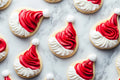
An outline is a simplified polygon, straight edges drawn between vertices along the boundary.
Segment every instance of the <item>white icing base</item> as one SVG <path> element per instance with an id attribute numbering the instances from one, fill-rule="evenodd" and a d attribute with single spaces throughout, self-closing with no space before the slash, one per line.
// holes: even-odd
<path id="1" fill-rule="evenodd" d="M 6 52 L 4 51 L 0 53 L 0 58 L 1 60 L 4 56 L 5 58 Z"/>
<path id="2" fill-rule="evenodd" d="M 97 31 L 93 30 L 90 32 L 90 38 L 94 45 L 96 46 L 104 49 L 111 48 L 115 47 L 119 42 L 118 40 L 110 40 L 101 35 L 102 34 Z"/>
<path id="3" fill-rule="evenodd" d="M 94 11 L 100 8 L 100 5 L 98 4 L 94 4 L 90 1 L 84 0 L 74 0 L 74 3 L 78 9 L 82 10 L 86 12 L 89 12 Z"/>
<path id="4" fill-rule="evenodd" d="M 29 32 L 22 27 L 19 22 L 19 12 L 18 11 L 14 11 L 10 16 L 9 21 L 9 25 L 12 31 L 13 32 L 15 32 L 13 33 L 19 36 L 25 36 L 26 37 L 30 35 L 30 32 Z"/>
<path id="5" fill-rule="evenodd" d="M 18 74 L 19 74 L 25 77 L 28 77 L 36 75 L 39 73 L 40 73 L 40 69 L 34 70 L 33 70 L 29 68 L 27 68 L 20 64 L 19 59 L 16 59 L 14 63 L 14 67 Z"/>
<path id="6" fill-rule="evenodd" d="M 0 7 L 2 7 L 6 5 L 8 1 L 9 0 L 0 0 Z"/>
<path id="7" fill-rule="evenodd" d="M 73 66 L 70 66 L 68 70 L 68 74 L 69 80 L 86 80 L 84 79 L 77 74 Z"/>
<path id="8" fill-rule="evenodd" d="M 54 53 L 60 56 L 65 56 L 69 55 L 73 53 L 73 50 L 69 50 L 64 48 L 55 38 L 56 37 L 51 37 L 51 39 L 50 37 L 48 41 L 49 45 Z"/>

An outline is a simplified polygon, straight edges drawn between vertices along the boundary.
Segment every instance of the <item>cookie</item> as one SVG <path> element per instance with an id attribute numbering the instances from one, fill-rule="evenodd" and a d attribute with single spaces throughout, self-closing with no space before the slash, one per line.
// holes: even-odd
<path id="1" fill-rule="evenodd" d="M 4 80 L 13 80 L 10 74 L 10 71 L 9 70 L 4 70 L 2 73 L 3 78 L 4 76 Z"/>
<path id="2" fill-rule="evenodd" d="M 63 58 L 68 58 L 74 55 L 76 52 L 78 48 L 78 38 L 75 30 L 73 26 L 74 18 L 74 16 L 70 15 L 67 17 L 67 23 L 68 21 L 67 25 L 68 26 L 64 28 L 55 32 L 49 37 L 48 42 L 49 47 L 52 53 L 58 57 Z"/>
<path id="3" fill-rule="evenodd" d="M 25 78 L 32 78 L 36 76 L 41 72 L 42 68 L 42 62 L 39 54 L 37 49 L 37 45 L 39 45 L 39 40 L 35 38 L 35 39 L 32 40 L 31 44 L 29 49 L 24 52 L 23 52 L 16 57 L 14 64 L 14 68 L 16 72 L 20 77 Z"/>
<path id="4" fill-rule="evenodd" d="M 52 3 L 56 3 L 61 1 L 63 0 L 44 0 L 47 2 Z"/>
<path id="5" fill-rule="evenodd" d="M 54 76 L 53 73 L 48 73 L 45 78 L 44 80 L 54 80 Z"/>
<path id="6" fill-rule="evenodd" d="M 120 55 L 118 56 L 116 60 L 116 68 L 119 75 L 119 76 L 120 77 Z M 120 79 L 120 78 L 119 78 Z"/>
<path id="7" fill-rule="evenodd" d="M 103 22 L 98 23 L 91 29 L 89 37 L 91 42 L 96 48 L 103 49 L 111 49 L 115 47 L 119 44 L 120 40 L 119 33 L 119 27 L 118 18 L 120 14 L 120 9 L 116 8 L 114 12 L 111 17 L 106 20 L 101 21 Z"/>
<path id="8" fill-rule="evenodd" d="M 94 54 L 95 55 L 90 55 L 87 59 L 78 61 L 73 63 L 73 64 L 69 66 L 67 74 L 67 80 L 94 80 L 95 74 L 95 67 L 96 55 Z"/>
<path id="9" fill-rule="evenodd" d="M 7 57 L 8 53 L 8 48 L 7 44 L 5 40 L 1 35 L 0 38 L 0 63 L 2 61 Z"/>
<path id="10" fill-rule="evenodd" d="M 2 10 L 8 7 L 12 1 L 13 0 L 0 0 L 0 10 Z"/>
<path id="11" fill-rule="evenodd" d="M 97 12 L 102 6 L 103 2 L 103 0 L 72 0 L 74 1 L 74 5 L 76 9 L 82 13 L 89 14 Z"/>
<path id="12" fill-rule="evenodd" d="M 45 11 L 40 11 L 28 9 L 18 9 L 14 11 L 13 11 L 11 15 L 10 14 L 9 23 L 10 29 L 14 35 L 18 36 L 19 37 L 24 38 L 32 36 L 34 34 L 36 34 L 34 33 L 38 31 L 36 30 L 38 30 L 41 23 L 43 19 L 43 18 L 48 17 L 49 17 L 50 13 L 49 15 L 49 10 L 47 9 L 43 10 Z"/>

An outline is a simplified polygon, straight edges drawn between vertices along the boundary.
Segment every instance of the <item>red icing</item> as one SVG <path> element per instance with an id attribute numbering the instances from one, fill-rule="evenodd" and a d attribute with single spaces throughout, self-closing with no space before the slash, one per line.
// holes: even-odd
<path id="1" fill-rule="evenodd" d="M 29 32 L 33 32 L 35 30 L 40 19 L 43 15 L 43 12 L 41 11 L 33 11 L 24 9 L 20 11 L 22 12 L 19 13 L 19 21 L 22 27 L 28 31 Z"/>
<path id="2" fill-rule="evenodd" d="M 71 22 L 69 22 L 67 27 L 65 28 L 66 29 L 61 32 L 58 32 L 55 36 L 57 40 L 63 47 L 67 49 L 72 50 L 76 47 L 76 32 Z"/>
<path id="3" fill-rule="evenodd" d="M 93 62 L 92 61 L 88 59 L 89 60 L 86 60 L 81 63 L 77 63 L 74 68 L 75 68 L 77 74 L 81 77 L 86 80 L 89 80 L 93 78 Z"/>
<path id="4" fill-rule="evenodd" d="M 105 37 L 110 40 L 114 40 L 118 39 L 119 35 L 119 31 L 117 27 L 118 27 L 117 19 L 118 15 L 116 14 L 115 14 L 109 19 L 111 20 L 107 20 L 105 23 L 101 23 L 101 24 L 97 26 L 96 31 L 98 31 Z"/>
<path id="5" fill-rule="evenodd" d="M 101 4 L 101 0 L 87 0 L 90 1 L 94 4 L 99 4 L 100 5 Z"/>
<path id="6" fill-rule="evenodd" d="M 25 67 L 27 68 L 31 68 L 31 69 L 35 70 L 40 68 L 40 61 L 37 54 L 36 50 L 36 46 L 34 45 L 32 45 L 30 49 L 25 52 L 24 54 L 19 56 L 20 63 Z"/>
<path id="7" fill-rule="evenodd" d="M 6 80 L 11 80 L 9 76 L 7 76 L 3 79 Z"/>
<path id="8" fill-rule="evenodd" d="M 120 80 L 120 78 L 118 79 Z"/>
<path id="9" fill-rule="evenodd" d="M 6 43 L 1 37 L 0 39 L 0 52 L 3 52 L 6 48 Z"/>

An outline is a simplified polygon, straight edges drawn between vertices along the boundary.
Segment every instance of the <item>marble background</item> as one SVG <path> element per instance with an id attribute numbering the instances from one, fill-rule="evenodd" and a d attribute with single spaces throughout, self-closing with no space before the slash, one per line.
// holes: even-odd
<path id="1" fill-rule="evenodd" d="M 94 14 L 88 15 L 83 14 L 79 12 L 74 8 L 72 0 L 63 0 L 62 2 L 55 4 L 50 4 L 46 2 L 43 0 L 13 0 L 11 5 L 6 9 L 2 11 L 0 11 L 0 32 L 6 39 L 8 43 L 9 48 L 9 52 L 8 56 L 5 61 L 1 62 L 0 65 L 0 80 L 3 80 L 3 77 L 1 75 L 1 71 L 5 69 L 10 69 L 12 77 L 16 80 L 27 80 L 21 78 L 16 75 L 14 70 L 13 67 L 13 63 L 16 56 L 21 52 L 25 50 L 29 47 L 29 43 L 32 39 L 36 37 L 40 39 L 40 45 L 38 48 L 38 49 L 43 61 L 43 69 L 40 75 L 32 79 L 27 79 L 30 80 L 43 80 L 45 75 L 49 72 L 53 72 L 55 75 L 55 80 L 67 80 L 66 73 L 69 65 L 75 61 L 77 60 L 86 58 L 89 55 L 93 53 L 95 53 L 98 57 L 96 63 L 96 73 L 95 80 L 117 80 L 118 76 L 115 66 L 115 60 L 116 58 L 120 53 L 119 54 L 120 49 L 120 45 L 114 49 L 110 50 L 99 50 L 92 46 L 92 45 L 89 40 L 89 32 L 92 26 L 94 26 L 95 23 L 105 18 L 109 17 L 110 13 L 112 12 L 114 8 L 119 7 L 120 7 L 120 0 L 104 0 L 104 3 L 102 8 L 101 9 L 101 10 Z M 51 17 L 48 19 L 44 19 L 38 31 L 35 35 L 31 37 L 26 39 L 22 39 L 17 37 L 12 34 L 9 28 L 8 23 L 8 19 L 10 14 L 13 10 L 17 8 L 21 8 L 22 7 L 28 7 L 42 10 L 40 9 L 49 8 L 52 13 Z M 66 24 L 65 17 L 69 14 L 75 15 L 76 20 L 74 25 L 78 35 L 79 39 L 79 48 L 76 54 L 72 57 L 68 59 L 62 59 L 58 58 L 51 53 L 48 47 L 48 38 L 49 36 L 54 30 L 59 29 L 65 26 Z"/>

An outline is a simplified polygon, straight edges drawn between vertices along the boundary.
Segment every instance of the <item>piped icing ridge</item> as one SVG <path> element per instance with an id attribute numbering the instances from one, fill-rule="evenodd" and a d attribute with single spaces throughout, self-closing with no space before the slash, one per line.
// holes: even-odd
<path id="1" fill-rule="evenodd" d="M 57 33 L 55 36 L 56 40 L 66 49 L 73 50 L 76 46 L 76 32 L 72 24 L 72 22 L 69 22 L 67 27 L 65 28 L 66 29 L 62 31 Z"/>
<path id="2" fill-rule="evenodd" d="M 6 48 L 6 43 L 1 37 L 0 39 L 0 52 L 3 52 Z"/>
<path id="3" fill-rule="evenodd" d="M 111 40 L 115 40 L 119 38 L 119 33 L 117 19 L 118 15 L 117 14 L 113 14 L 111 18 L 109 19 L 111 20 L 108 20 L 104 23 L 102 23 L 96 27 L 96 31 L 100 32 L 102 35 L 103 36 L 108 39 Z"/>
<path id="4" fill-rule="evenodd" d="M 92 62 L 89 58 L 88 60 L 84 61 L 81 63 L 77 63 L 74 68 L 75 68 L 77 74 L 84 79 L 88 80 L 93 78 L 93 60 Z"/>
<path id="5" fill-rule="evenodd" d="M 19 21 L 22 27 L 29 32 L 31 32 L 35 31 L 36 28 L 40 19 L 43 15 L 43 11 L 33 11 L 24 9 L 20 11 L 19 16 Z"/>
<path id="6" fill-rule="evenodd" d="M 25 67 L 28 68 L 35 70 L 40 68 L 40 61 L 37 54 L 36 50 L 36 46 L 34 45 L 32 45 L 30 49 L 25 52 L 24 54 L 19 56 L 20 63 Z"/>
<path id="7" fill-rule="evenodd" d="M 101 4 L 101 0 L 86 0 L 92 2 L 94 4 L 99 4 L 100 5 Z"/>

